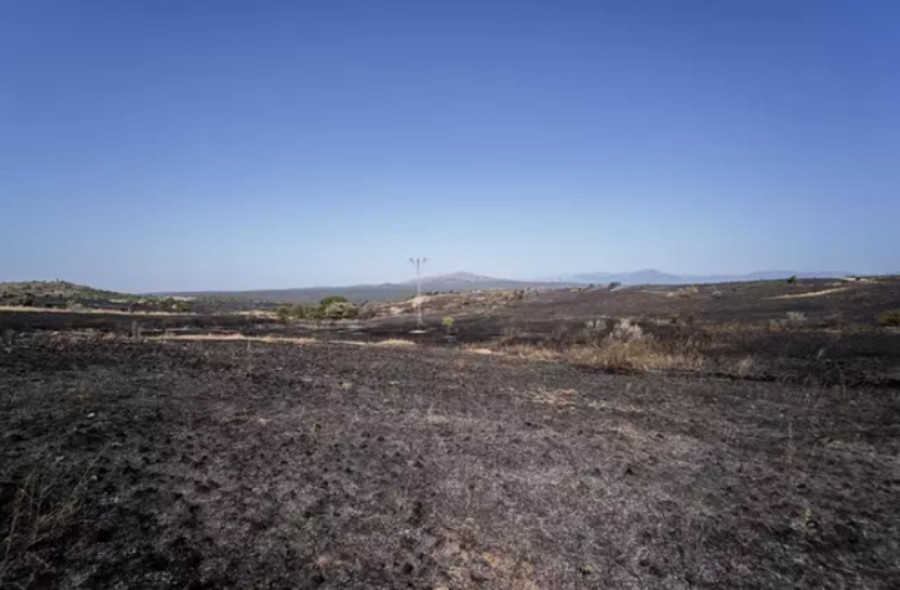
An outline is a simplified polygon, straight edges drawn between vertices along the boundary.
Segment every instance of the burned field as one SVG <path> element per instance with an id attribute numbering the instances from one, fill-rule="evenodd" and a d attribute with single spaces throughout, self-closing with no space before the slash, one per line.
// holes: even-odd
<path id="1" fill-rule="evenodd" d="M 654 293 L 556 293 L 492 308 L 467 309 L 441 339 L 438 309 L 434 336 L 408 343 L 409 316 L 374 318 L 353 331 L 338 326 L 312 341 L 301 326 L 240 325 L 234 338 L 128 337 L 126 324 L 49 332 L 0 316 L 9 331 L 0 358 L 0 588 L 297 588 L 884 587 L 900 586 L 900 391 L 898 334 L 873 320 L 897 298 L 893 286 L 795 299 L 773 299 L 781 294 L 661 295 Z"/>

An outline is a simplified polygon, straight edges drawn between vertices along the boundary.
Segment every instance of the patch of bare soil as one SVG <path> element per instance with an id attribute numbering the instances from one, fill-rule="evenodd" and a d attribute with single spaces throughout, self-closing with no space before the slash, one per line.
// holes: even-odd
<path id="1" fill-rule="evenodd" d="M 385 347 L 236 340 L 152 341 L 24 335 L 0 353 L 0 588 L 478 588 L 897 587 L 900 583 L 900 393 L 894 388 L 826 383 L 701 378 L 662 374 L 618 375 L 437 347 Z"/>

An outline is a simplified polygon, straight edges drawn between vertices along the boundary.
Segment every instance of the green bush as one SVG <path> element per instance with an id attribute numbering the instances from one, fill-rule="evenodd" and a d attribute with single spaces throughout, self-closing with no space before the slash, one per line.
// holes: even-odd
<path id="1" fill-rule="evenodd" d="M 346 297 L 338 295 L 331 295 L 324 297 L 320 300 L 319 305 L 322 310 L 327 309 L 331 304 L 336 303 L 349 303 Z"/>
<path id="2" fill-rule="evenodd" d="M 324 308 L 323 312 L 326 318 L 335 320 L 336 319 L 352 319 L 357 317 L 359 311 L 357 307 L 346 301 L 334 301 Z"/>
<path id="3" fill-rule="evenodd" d="M 182 300 L 176 300 L 172 305 L 172 309 L 177 312 L 182 313 L 189 313 L 193 310 L 192 306 L 189 302 Z"/>
<path id="4" fill-rule="evenodd" d="M 294 305 L 282 305 L 277 307 L 275 311 L 276 317 L 279 322 L 286 323 L 299 320 L 316 320 L 325 318 L 324 310 L 320 306 L 314 305 L 292 304 Z"/>
<path id="5" fill-rule="evenodd" d="M 884 312 L 880 314 L 878 321 L 879 325 L 887 327 L 900 327 L 900 310 L 890 310 Z"/>
<path id="6" fill-rule="evenodd" d="M 322 299 L 318 305 L 306 305 L 302 304 L 282 305 L 276 308 L 275 313 L 279 322 L 285 323 L 298 320 L 345 319 L 357 318 L 359 311 L 359 307 L 351 303 L 341 296 L 329 296 Z"/>
<path id="7" fill-rule="evenodd" d="M 797 282 L 797 276 L 795 275 L 793 275 L 787 279 L 786 282 L 789 284 L 796 284 Z"/>
<path id="8" fill-rule="evenodd" d="M 303 316 L 304 319 L 316 320 L 325 319 L 325 308 L 321 306 L 310 305 L 304 307 Z"/>
<path id="9" fill-rule="evenodd" d="M 281 323 L 286 323 L 290 321 L 292 317 L 292 308 L 285 305 L 281 305 L 276 308 L 275 313 L 277 321 Z"/>

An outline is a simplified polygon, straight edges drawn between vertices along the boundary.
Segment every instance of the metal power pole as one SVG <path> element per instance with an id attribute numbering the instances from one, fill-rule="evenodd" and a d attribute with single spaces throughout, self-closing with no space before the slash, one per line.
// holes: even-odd
<path id="1" fill-rule="evenodd" d="M 423 325 L 422 310 L 422 303 L 421 299 L 422 295 L 421 288 L 421 266 L 427 262 L 427 258 L 410 258 L 409 261 L 416 267 L 417 285 L 417 298 L 416 302 L 417 312 L 417 323 L 418 329 L 422 329 Z"/>

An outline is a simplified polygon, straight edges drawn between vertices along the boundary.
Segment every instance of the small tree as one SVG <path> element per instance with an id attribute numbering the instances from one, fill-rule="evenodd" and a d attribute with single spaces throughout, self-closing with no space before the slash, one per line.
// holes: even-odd
<path id="1" fill-rule="evenodd" d="M 455 321 L 453 317 L 447 316 L 442 319 L 442 324 L 445 329 L 447 334 L 451 334 L 455 329 Z"/>
<path id="2" fill-rule="evenodd" d="M 292 307 L 282 305 L 277 307 L 275 311 L 276 318 L 278 322 L 283 323 L 288 323 L 292 316 Z"/>
<path id="3" fill-rule="evenodd" d="M 796 284 L 797 282 L 797 277 L 796 275 L 792 275 L 792 276 L 788 278 L 786 282 L 789 284 Z"/>

